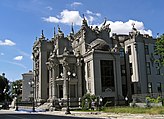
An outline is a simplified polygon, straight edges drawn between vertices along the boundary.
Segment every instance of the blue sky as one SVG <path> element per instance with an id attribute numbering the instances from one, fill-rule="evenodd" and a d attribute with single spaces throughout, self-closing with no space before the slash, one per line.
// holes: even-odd
<path id="1" fill-rule="evenodd" d="M 76 33 L 81 23 L 83 13 L 89 24 L 94 26 L 96 25 L 100 26 L 103 22 L 105 17 L 107 18 L 107 23 L 110 23 L 110 27 L 113 33 L 128 34 L 132 28 L 131 24 L 135 22 L 135 26 L 141 33 L 145 33 L 154 36 L 155 38 L 157 33 L 162 34 L 164 33 L 164 14 L 163 16 L 164 8 L 164 0 L 75 0 L 13 0 L 0 0 L 0 71 L 1 75 L 4 72 L 9 80 L 16 80 L 22 78 L 22 74 L 31 70 L 33 66 L 31 56 L 32 51 L 32 47 L 36 37 L 40 37 L 41 31 L 43 28 L 45 36 L 49 39 L 53 36 L 53 31 L 54 27 L 60 26 L 62 31 L 67 35 L 70 31 L 70 26 L 73 21 Z"/>

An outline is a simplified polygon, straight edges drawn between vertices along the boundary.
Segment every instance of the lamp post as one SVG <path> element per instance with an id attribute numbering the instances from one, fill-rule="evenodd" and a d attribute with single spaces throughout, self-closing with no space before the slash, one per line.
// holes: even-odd
<path id="1" fill-rule="evenodd" d="M 71 76 L 71 72 L 68 71 L 67 73 L 68 77 L 67 82 L 67 106 L 65 114 L 71 114 L 69 106 L 69 94 L 70 92 L 69 87 L 69 83 Z M 74 73 L 72 73 L 72 76 L 75 77 L 77 75 Z"/>
<path id="2" fill-rule="evenodd" d="M 103 100 L 101 96 L 99 96 L 99 112 L 101 110 L 102 102 Z"/>
<path id="3" fill-rule="evenodd" d="M 18 86 L 16 85 L 14 86 L 13 87 L 14 91 L 15 89 L 16 101 L 16 106 L 15 111 L 18 111 Z"/>
<path id="4" fill-rule="evenodd" d="M 35 112 L 35 108 L 34 95 L 34 87 L 35 89 L 34 85 L 34 81 L 32 79 L 29 83 L 29 84 L 32 88 L 33 89 L 32 92 L 33 95 L 32 100 L 32 111 Z"/>

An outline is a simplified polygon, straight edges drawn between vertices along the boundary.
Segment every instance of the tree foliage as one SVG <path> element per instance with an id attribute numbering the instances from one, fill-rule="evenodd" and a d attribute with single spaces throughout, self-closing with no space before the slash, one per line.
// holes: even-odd
<path id="1" fill-rule="evenodd" d="M 19 102 L 20 101 L 21 101 L 22 96 L 21 98 L 22 90 L 22 80 L 17 80 L 13 82 L 12 83 L 12 89 L 13 87 L 12 94 L 14 98 L 17 94 L 18 98 L 17 96 Z M 14 89 L 14 87 L 17 87 L 17 89 Z"/>
<path id="2" fill-rule="evenodd" d="M 162 35 L 158 38 L 157 37 L 156 44 L 155 54 L 159 55 L 159 59 L 155 60 L 161 64 L 161 66 L 164 66 L 164 34 Z"/>
<path id="3" fill-rule="evenodd" d="M 0 75 L 0 102 L 4 101 L 6 96 L 8 94 L 9 88 L 9 84 L 8 86 L 9 82 L 7 79 L 8 78 L 4 78 L 6 77 Z"/>
<path id="4" fill-rule="evenodd" d="M 82 109 L 85 110 L 92 108 L 91 107 L 91 102 L 94 101 L 95 101 L 96 97 L 95 95 L 90 95 L 92 94 L 89 93 L 85 94 L 82 98 Z"/>

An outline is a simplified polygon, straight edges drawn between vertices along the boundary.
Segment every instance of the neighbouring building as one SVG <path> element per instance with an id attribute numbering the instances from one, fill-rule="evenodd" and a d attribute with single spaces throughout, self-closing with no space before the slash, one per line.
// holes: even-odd
<path id="1" fill-rule="evenodd" d="M 155 39 L 148 35 L 141 34 L 136 28 L 132 27 L 132 31 L 128 35 L 114 34 L 110 35 L 111 30 L 108 25 L 105 21 L 101 27 L 96 26 L 95 28 L 88 26 L 86 19 L 84 17 L 80 30 L 75 34 L 72 26 L 71 34 L 66 37 L 58 26 L 58 32 L 56 35 L 54 31 L 54 37 L 50 40 L 46 39 L 43 32 L 40 38 L 36 40 L 33 46 L 33 64 L 35 87 L 35 99 L 39 102 L 55 102 L 54 106 L 61 100 L 65 100 L 69 97 L 71 102 L 77 102 L 81 99 L 84 94 L 89 93 L 103 98 L 103 104 L 107 101 L 111 101 L 113 105 L 117 105 L 122 104 L 126 96 L 130 100 L 133 94 L 159 93 L 164 90 L 162 86 L 164 83 L 163 77 L 160 74 L 162 70 L 158 68 L 160 64 L 155 63 L 155 59 L 159 57 L 154 54 L 155 43 Z M 79 103 L 71 103 L 71 106 L 77 106 Z"/>
<path id="2" fill-rule="evenodd" d="M 31 83 L 33 80 L 33 73 L 34 72 L 30 71 L 29 72 L 22 74 L 22 79 L 23 77 L 22 82 L 22 101 L 32 101 L 33 95 L 33 90 L 30 84 L 28 83 Z"/>

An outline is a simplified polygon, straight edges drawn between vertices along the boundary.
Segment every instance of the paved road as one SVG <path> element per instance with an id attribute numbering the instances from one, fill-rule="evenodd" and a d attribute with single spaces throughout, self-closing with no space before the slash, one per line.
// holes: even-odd
<path id="1" fill-rule="evenodd" d="M 85 119 L 87 118 L 77 117 L 64 116 L 50 115 L 36 114 L 0 114 L 0 119 Z M 88 118 L 86 119 L 91 119 L 89 118 Z"/>
<path id="2" fill-rule="evenodd" d="M 32 112 L 18 111 L 2 110 L 0 110 L 0 119 L 101 119 L 97 117 L 87 117 L 84 115 L 79 116 L 81 117 L 77 116 L 73 115 L 74 114 L 66 115 L 61 112 L 56 113 L 42 112 Z"/>
<path id="3" fill-rule="evenodd" d="M 66 116 L 64 111 L 60 111 L 48 112 L 50 111 L 44 112 L 35 112 L 23 111 L 5 110 L 0 110 L 0 119 L 101 119 L 99 118 L 104 119 L 164 119 L 164 115 L 161 114 L 159 115 L 140 114 L 136 114 L 120 113 L 119 114 L 111 113 L 95 112 L 93 113 L 89 112 L 85 112 L 71 111 L 71 114 L 67 115 Z"/>

